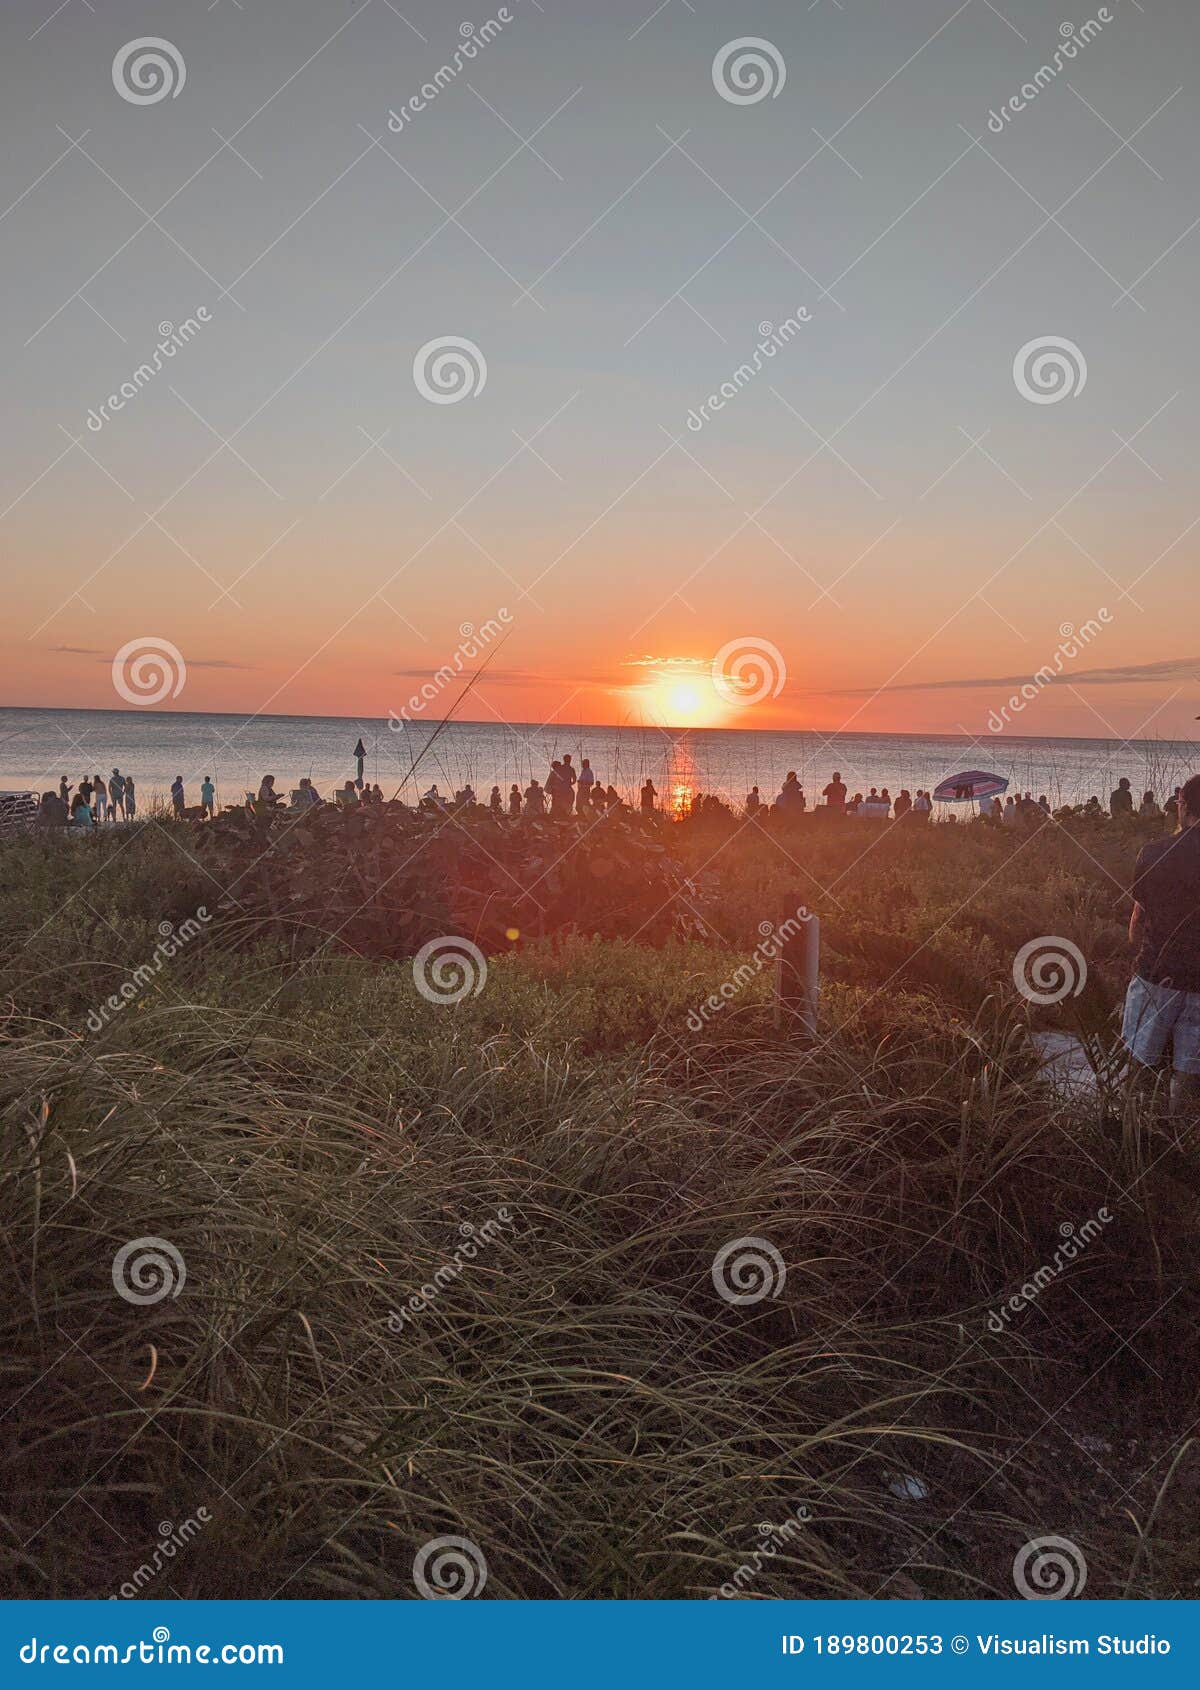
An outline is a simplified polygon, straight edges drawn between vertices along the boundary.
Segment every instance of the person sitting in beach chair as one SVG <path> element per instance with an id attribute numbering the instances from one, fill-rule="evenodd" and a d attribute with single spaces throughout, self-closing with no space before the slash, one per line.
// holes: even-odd
<path id="1" fill-rule="evenodd" d="M 55 828 L 67 826 L 70 820 L 68 809 L 60 794 L 48 789 L 41 795 L 37 818 L 37 825 L 44 828 Z"/>

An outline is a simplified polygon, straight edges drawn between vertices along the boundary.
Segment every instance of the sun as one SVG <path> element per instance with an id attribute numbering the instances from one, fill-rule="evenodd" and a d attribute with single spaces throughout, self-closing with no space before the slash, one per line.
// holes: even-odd
<path id="1" fill-rule="evenodd" d="M 670 721 L 685 722 L 693 720 L 703 712 L 705 704 L 699 689 L 693 684 L 678 682 L 668 684 L 664 689 L 664 702 Z"/>

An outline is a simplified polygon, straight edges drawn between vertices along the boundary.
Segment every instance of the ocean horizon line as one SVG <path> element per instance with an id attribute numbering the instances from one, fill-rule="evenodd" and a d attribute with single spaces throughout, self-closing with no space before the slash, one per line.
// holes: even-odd
<path id="1" fill-rule="evenodd" d="M 812 736 L 829 742 L 836 739 L 905 740 L 985 745 L 980 736 L 965 732 L 804 727 L 776 727 L 630 722 L 570 722 L 505 720 L 459 716 L 429 717 L 394 730 L 398 737 L 420 728 L 436 729 L 448 726 L 477 727 L 496 732 L 526 730 L 535 733 L 579 733 L 618 734 L 625 732 L 678 735 L 703 734 L 791 737 Z M 149 708 L 66 705 L 24 705 L 0 704 L 0 714 L 117 716 L 131 720 L 162 721 L 221 719 L 239 722 L 342 722 L 390 727 L 390 715 L 202 710 L 165 710 Z M 1119 735 L 1095 736 L 1004 732 L 985 743 L 995 744 L 1057 744 L 1141 746 L 1171 746 L 1200 744 L 1200 735 L 1168 735 L 1128 739 Z"/>

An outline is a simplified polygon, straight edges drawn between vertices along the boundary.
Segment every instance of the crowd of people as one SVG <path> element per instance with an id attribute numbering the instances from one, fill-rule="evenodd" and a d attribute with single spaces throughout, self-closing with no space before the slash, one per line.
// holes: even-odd
<path id="1" fill-rule="evenodd" d="M 57 791 L 49 790 L 42 794 L 39 806 L 39 820 L 45 825 L 90 828 L 107 823 L 131 820 L 137 815 L 137 793 L 135 780 L 114 767 L 108 780 L 98 773 L 94 777 L 86 774 L 76 786 L 62 775 Z"/>
<path id="2" fill-rule="evenodd" d="M 586 756 L 576 768 L 570 752 L 553 760 L 544 782 L 532 777 L 525 787 L 513 782 L 506 794 L 495 784 L 483 806 L 497 817 L 563 819 L 632 810 L 615 788 L 599 779 Z M 38 817 L 44 825 L 91 829 L 136 818 L 137 796 L 134 778 L 114 768 L 107 781 L 100 775 L 84 777 L 74 788 L 64 774 L 56 791 L 42 793 Z M 836 770 L 812 807 L 827 818 L 930 821 L 935 803 L 929 790 L 901 788 L 893 798 L 887 786 L 852 793 Z M 994 824 L 1010 826 L 1039 822 L 1053 813 L 1048 796 L 1026 792 L 1005 797 L 987 795 L 978 799 L 978 816 Z M 774 799 L 764 798 L 757 784 L 745 795 L 743 814 L 751 819 L 773 816 L 787 822 L 808 812 L 811 805 L 796 771 L 789 771 Z M 1181 792 L 1178 787 L 1164 809 L 1147 789 L 1136 809 L 1130 781 L 1122 777 L 1105 807 L 1095 795 L 1082 806 L 1083 814 L 1153 819 L 1177 813 Z M 246 792 L 246 807 L 261 814 L 280 808 L 299 810 L 324 803 L 310 777 L 302 778 L 288 799 L 276 789 L 275 776 L 267 773 L 256 791 Z M 198 786 L 198 806 L 190 809 L 184 776 L 177 773 L 169 788 L 173 815 L 212 818 L 218 812 L 216 787 L 211 773 L 204 775 Z M 733 815 L 732 807 L 718 796 L 697 791 L 674 796 L 666 811 L 679 819 Z M 480 806 L 471 783 L 444 795 L 435 782 L 419 797 L 418 808 L 425 813 L 451 813 Z M 387 801 L 379 785 L 348 779 L 329 800 L 339 808 L 381 806 Z M 649 776 L 640 787 L 637 807 L 644 817 L 660 813 L 660 794 Z"/>

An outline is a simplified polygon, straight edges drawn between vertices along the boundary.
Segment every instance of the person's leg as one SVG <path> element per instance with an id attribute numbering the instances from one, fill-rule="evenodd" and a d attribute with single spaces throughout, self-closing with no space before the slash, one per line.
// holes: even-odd
<path id="1" fill-rule="evenodd" d="M 1200 1075 L 1175 1071 L 1172 1078 L 1171 1099 L 1171 1115 L 1178 1121 L 1193 1121 L 1200 1120 Z"/>
<path id="2" fill-rule="evenodd" d="M 1174 1029 L 1173 1042 L 1173 1076 L 1171 1098 L 1172 1115 L 1178 1121 L 1200 1121 L 1200 993 L 1186 992 L 1181 994 L 1183 1004 Z"/>

